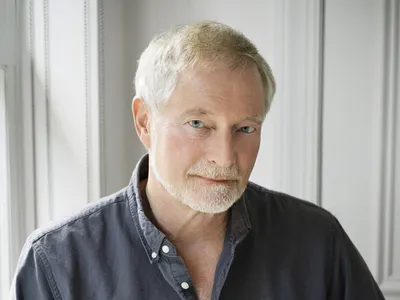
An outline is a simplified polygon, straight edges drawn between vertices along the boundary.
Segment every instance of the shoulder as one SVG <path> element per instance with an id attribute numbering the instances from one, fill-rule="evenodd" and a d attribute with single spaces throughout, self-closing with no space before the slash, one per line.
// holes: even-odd
<path id="1" fill-rule="evenodd" d="M 245 194 L 246 202 L 252 222 L 264 226 L 266 222 L 285 226 L 294 231 L 298 230 L 323 231 L 327 234 L 335 230 L 340 226 L 338 220 L 327 210 L 311 202 L 283 193 L 271 190 L 249 181 Z"/>
<path id="2" fill-rule="evenodd" d="M 55 222 L 38 229 L 29 236 L 21 252 L 18 262 L 15 279 L 15 290 L 21 289 L 25 290 L 30 289 L 35 292 L 44 292 L 54 295 L 47 299 L 61 299 L 60 293 L 72 293 L 73 283 L 77 281 L 84 282 L 86 274 L 102 273 L 105 260 L 117 258 L 125 254 L 124 250 L 133 242 L 132 238 L 135 228 L 132 219 L 127 188 L 87 205 L 79 212 L 61 221 Z M 121 248 L 117 254 L 116 244 Z M 33 298 L 41 299 L 43 295 L 42 296 Z"/>
<path id="3" fill-rule="evenodd" d="M 100 228 L 101 229 L 107 226 L 114 226 L 113 222 L 119 218 L 119 215 L 129 210 L 126 194 L 126 189 L 121 190 L 108 196 L 104 197 L 97 201 L 88 204 L 78 212 L 62 220 L 54 221 L 46 225 L 35 230 L 27 239 L 27 243 L 33 246 L 40 245 L 51 247 L 51 244 L 57 244 L 61 242 L 65 243 L 72 238 L 83 240 L 86 237 L 92 237 L 98 233 Z"/>

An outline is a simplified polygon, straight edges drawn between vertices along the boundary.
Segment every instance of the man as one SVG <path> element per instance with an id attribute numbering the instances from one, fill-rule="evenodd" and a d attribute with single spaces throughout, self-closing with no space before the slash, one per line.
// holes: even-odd
<path id="1" fill-rule="evenodd" d="M 141 56 L 135 80 L 136 96 L 131 105 L 137 134 L 149 153 L 139 161 L 128 187 L 90 206 L 72 218 L 49 229 L 37 231 L 28 239 L 21 256 L 12 291 L 16 299 L 269 299 L 300 299 L 304 300 L 335 299 L 383 299 L 382 294 L 363 260 L 337 220 L 328 212 L 314 205 L 280 193 L 273 192 L 248 181 L 259 151 L 262 123 L 270 107 L 275 90 L 274 78 L 268 65 L 251 42 L 245 36 L 225 25 L 214 22 L 201 22 L 174 28 L 156 37 Z"/>

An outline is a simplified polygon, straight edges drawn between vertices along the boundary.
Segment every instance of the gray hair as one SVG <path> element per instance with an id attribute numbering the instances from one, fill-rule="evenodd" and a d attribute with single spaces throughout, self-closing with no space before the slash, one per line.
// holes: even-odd
<path id="1" fill-rule="evenodd" d="M 275 80 L 270 67 L 266 61 L 259 53 L 254 44 L 242 33 L 224 24 L 210 21 L 203 21 L 174 27 L 154 37 L 139 59 L 135 80 L 136 96 L 142 98 L 151 109 L 158 109 L 160 104 L 165 104 L 172 94 L 176 86 L 179 74 L 185 70 L 205 70 L 209 71 L 219 67 L 223 64 L 233 69 L 240 67 L 244 68 L 249 60 L 254 62 L 260 74 L 265 93 L 265 115 L 269 110 L 276 90 Z"/>

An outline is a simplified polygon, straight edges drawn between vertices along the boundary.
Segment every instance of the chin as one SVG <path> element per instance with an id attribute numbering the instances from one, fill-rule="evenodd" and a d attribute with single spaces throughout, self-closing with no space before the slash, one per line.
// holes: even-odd
<path id="1" fill-rule="evenodd" d="M 208 195 L 206 197 L 202 197 L 199 194 L 185 198 L 184 197 L 183 203 L 188 206 L 192 209 L 199 212 L 204 213 L 214 214 L 223 213 L 229 210 L 240 198 L 242 194 L 230 195 L 226 196 L 221 194 L 212 196 Z"/>
<path id="2" fill-rule="evenodd" d="M 193 210 L 201 213 L 212 214 L 218 214 L 223 213 L 229 210 L 229 209 L 233 204 L 233 203 L 229 205 L 223 206 L 208 205 L 196 203 L 192 203 L 188 202 L 189 203 L 184 203 L 188 206 Z"/>

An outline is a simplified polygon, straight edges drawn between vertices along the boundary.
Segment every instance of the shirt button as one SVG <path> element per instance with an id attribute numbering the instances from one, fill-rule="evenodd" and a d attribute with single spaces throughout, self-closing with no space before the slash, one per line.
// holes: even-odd
<path id="1" fill-rule="evenodd" d="M 157 253 L 153 252 L 151 255 L 151 256 L 153 259 L 157 257 Z"/>
<path id="2" fill-rule="evenodd" d="M 162 251 L 165 253 L 169 253 L 170 250 L 168 246 L 166 245 L 165 244 L 162 248 Z"/>
<path id="3" fill-rule="evenodd" d="M 186 282 L 182 282 L 181 285 L 182 288 L 186 290 L 189 288 L 189 284 Z"/>

